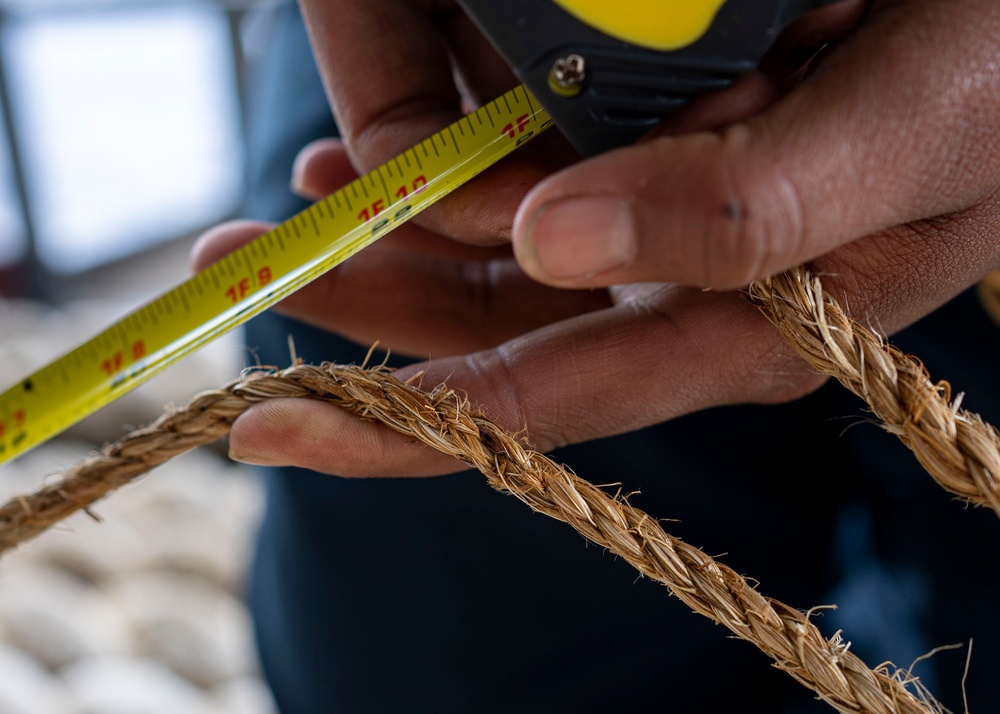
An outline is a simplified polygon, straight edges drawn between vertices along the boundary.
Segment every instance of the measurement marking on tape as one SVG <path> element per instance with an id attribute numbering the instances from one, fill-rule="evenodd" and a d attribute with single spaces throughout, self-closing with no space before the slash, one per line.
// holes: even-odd
<path id="1" fill-rule="evenodd" d="M 493 101 L 318 202 L 121 319 L 107 329 L 0 393 L 0 464 L 40 444 L 103 407 L 176 362 L 307 284 L 454 190 L 551 125 L 551 119 L 525 89 L 518 88 Z"/>

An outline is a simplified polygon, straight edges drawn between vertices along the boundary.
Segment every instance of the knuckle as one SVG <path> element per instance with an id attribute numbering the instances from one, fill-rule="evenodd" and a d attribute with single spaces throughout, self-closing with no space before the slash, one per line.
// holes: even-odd
<path id="1" fill-rule="evenodd" d="M 474 385 L 477 393 L 490 395 L 490 406 L 486 416 L 508 430 L 517 431 L 526 428 L 526 419 L 523 411 L 524 395 L 518 379 L 517 358 L 507 343 L 496 348 L 468 354 L 461 358 L 464 368 L 462 381 Z"/>
<path id="2" fill-rule="evenodd" d="M 704 232 L 700 244 L 700 251 L 696 258 L 701 286 L 721 289 L 736 289 L 793 264 L 805 241 L 804 219 L 801 199 L 796 185 L 784 175 L 775 164 L 755 166 L 744 148 L 747 143 L 742 132 L 734 128 L 719 142 L 712 172 L 707 178 L 709 189 L 703 194 L 712 197 L 705 205 L 707 213 L 703 219 Z"/>

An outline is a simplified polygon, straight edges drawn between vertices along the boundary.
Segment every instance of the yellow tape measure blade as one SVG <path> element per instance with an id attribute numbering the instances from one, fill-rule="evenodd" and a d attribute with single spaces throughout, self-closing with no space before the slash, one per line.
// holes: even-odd
<path id="1" fill-rule="evenodd" d="M 200 347 L 248 320 L 366 247 L 504 157 L 551 125 L 551 119 L 524 87 L 517 87 L 320 201 L 123 318 L 93 338 L 9 387 L 0 397 L 0 463 L 6 462 L 55 436 L 125 394 Z"/>

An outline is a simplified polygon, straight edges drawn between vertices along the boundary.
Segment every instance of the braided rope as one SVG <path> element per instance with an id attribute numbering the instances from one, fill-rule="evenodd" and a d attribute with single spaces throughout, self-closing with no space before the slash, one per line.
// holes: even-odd
<path id="1" fill-rule="evenodd" d="M 495 489 L 516 496 L 533 509 L 569 524 L 584 536 L 625 559 L 642 574 L 666 585 L 682 602 L 760 648 L 774 663 L 839 711 L 866 714 L 924 714 L 943 710 L 905 670 L 891 671 L 884 665 L 872 670 L 851 652 L 837 634 L 828 641 L 801 611 L 759 594 L 744 578 L 697 549 L 666 533 L 654 518 L 571 473 L 478 414 L 465 398 L 442 385 L 428 392 L 394 378 L 390 369 L 323 364 L 319 366 L 297 365 L 284 370 L 251 370 L 221 389 L 200 393 L 184 406 L 131 433 L 68 470 L 58 481 L 0 507 L 0 554 L 181 453 L 223 437 L 237 417 L 255 403 L 281 397 L 321 399 L 388 426 L 481 471 Z M 865 399 L 886 428 L 909 446 L 936 481 L 954 494 L 1000 513 L 1000 492 L 993 474 L 1000 473 L 1000 440 L 995 429 L 951 401 L 947 383 L 933 383 L 919 361 L 898 351 L 846 316 L 817 280 L 801 268 L 752 285 L 747 294 L 766 312 L 790 344 L 817 369 L 840 380 L 850 390 Z"/>
<path id="2" fill-rule="evenodd" d="M 989 507 L 1000 516 L 1000 434 L 979 416 L 960 408 L 961 398 L 952 401 L 948 382 L 933 382 L 923 364 L 915 357 L 905 354 L 847 316 L 832 297 L 824 292 L 820 279 L 799 268 L 753 284 L 748 294 L 773 321 L 789 344 L 814 368 L 837 379 L 849 390 L 866 401 L 884 429 L 896 435 L 909 448 L 932 477 L 945 489 L 974 505 Z"/>

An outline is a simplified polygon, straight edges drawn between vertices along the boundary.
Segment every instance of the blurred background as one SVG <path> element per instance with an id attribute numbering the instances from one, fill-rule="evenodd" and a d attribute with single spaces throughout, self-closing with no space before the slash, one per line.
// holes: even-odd
<path id="1" fill-rule="evenodd" d="M 245 78 L 268 31 L 268 15 L 282 0 L 0 0 L 0 382 L 0 390 L 100 331 L 120 317 L 189 277 L 187 252 L 200 230 L 235 215 L 244 199 L 246 169 Z M 0 714 L 223 714 L 273 714 L 273 704 L 261 681 L 243 594 L 243 577 L 261 501 L 254 474 L 228 461 L 222 444 L 177 459 L 93 508 L 101 522 L 81 513 L 0 560 Z M 247 359 L 239 330 L 214 342 L 61 436 L 0 469 L 0 498 L 32 490 L 101 445 L 155 419 L 169 403 L 182 403 L 202 389 L 218 387 L 236 376 Z"/>

